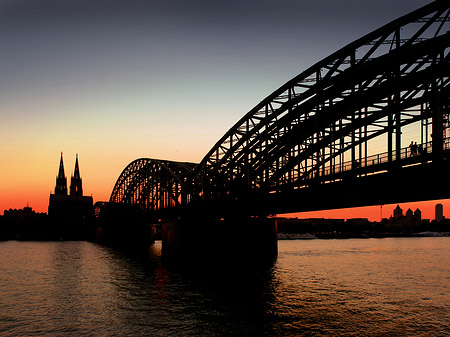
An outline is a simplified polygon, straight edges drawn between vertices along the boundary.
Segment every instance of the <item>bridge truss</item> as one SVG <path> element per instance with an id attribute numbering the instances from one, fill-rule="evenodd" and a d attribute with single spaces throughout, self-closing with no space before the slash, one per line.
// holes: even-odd
<path id="1" fill-rule="evenodd" d="M 436 1 L 431 4 L 398 19 L 355 41 L 309 68 L 288 82 L 265 99 L 236 123 L 216 144 L 203 159 L 197 169 L 202 171 L 202 193 L 211 198 L 219 198 L 248 189 L 260 189 L 270 193 L 309 186 L 319 175 L 323 184 L 340 178 L 335 173 L 343 171 L 350 164 L 351 170 L 370 165 L 369 157 L 379 152 L 386 152 L 389 163 L 401 159 L 401 150 L 410 139 L 402 139 L 402 132 L 411 127 L 417 129 L 415 137 L 421 147 L 430 150 L 427 145 L 433 136 L 433 152 L 441 152 L 448 129 L 449 65 L 449 1 Z M 383 151 L 374 145 L 384 144 Z"/>
<path id="2" fill-rule="evenodd" d="M 238 199 L 252 191 L 275 193 L 307 187 L 313 184 L 323 184 L 342 180 L 344 173 L 352 172 L 357 176 L 372 174 L 411 164 L 440 159 L 448 145 L 450 122 L 449 91 L 450 51 L 450 3 L 445 0 L 438 0 L 398 19 L 353 42 L 304 71 L 271 94 L 244 116 L 219 140 L 198 165 L 148 159 L 139 159 L 131 163 L 121 174 L 111 196 L 111 201 L 118 202 L 138 203 L 150 210 L 185 204 L 194 197 L 216 200 L 229 198 Z M 408 145 L 412 141 L 418 142 L 416 156 L 412 156 Z"/>
<path id="3" fill-rule="evenodd" d="M 145 158 L 141 158 L 134 161 L 127 166 L 121 174 L 115 185 L 111 195 L 110 202 L 139 205 L 144 209 L 153 211 L 169 207 L 175 207 L 189 203 L 192 196 L 193 178 L 194 177 L 193 170 L 196 164 L 153 159 Z"/>

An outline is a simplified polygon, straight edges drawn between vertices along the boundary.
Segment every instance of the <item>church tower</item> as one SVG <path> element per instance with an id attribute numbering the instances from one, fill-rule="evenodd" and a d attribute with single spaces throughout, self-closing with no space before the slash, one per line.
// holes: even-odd
<path id="1" fill-rule="evenodd" d="M 62 153 L 61 154 L 59 173 L 56 180 L 55 194 L 50 194 L 48 212 L 49 218 L 52 225 L 52 232 L 51 234 L 54 238 L 66 240 L 84 240 L 92 238 L 93 232 L 94 211 L 93 204 L 93 200 L 92 196 L 83 196 L 82 187 L 82 181 L 80 175 L 78 159 L 78 155 L 76 156 L 75 169 L 71 177 L 70 192 L 68 196 L 67 181 L 64 172 Z"/>
<path id="2" fill-rule="evenodd" d="M 71 177 L 70 194 L 72 196 L 81 196 L 83 195 L 82 188 L 82 180 L 80 176 L 78 160 L 78 154 L 76 154 L 76 160 L 74 172 L 73 176 Z"/>
<path id="3" fill-rule="evenodd" d="M 61 154 L 59 170 L 58 176 L 56 178 L 55 195 L 67 195 L 67 180 L 65 176 L 64 170 L 63 159 L 63 155 L 61 151 Z"/>

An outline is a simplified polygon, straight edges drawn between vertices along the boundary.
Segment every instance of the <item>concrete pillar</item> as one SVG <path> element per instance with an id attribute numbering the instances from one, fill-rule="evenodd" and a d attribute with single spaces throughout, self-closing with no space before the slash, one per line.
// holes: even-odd
<path id="1" fill-rule="evenodd" d="M 180 217 L 175 220 L 163 219 L 162 230 L 162 252 L 163 256 L 196 263 L 204 263 L 217 266 L 227 264 L 266 264 L 274 261 L 277 254 L 277 248 L 276 225 L 274 220 L 265 218 L 253 218 L 232 216 L 228 217 L 218 218 L 203 216 L 199 213 L 196 217 Z"/>

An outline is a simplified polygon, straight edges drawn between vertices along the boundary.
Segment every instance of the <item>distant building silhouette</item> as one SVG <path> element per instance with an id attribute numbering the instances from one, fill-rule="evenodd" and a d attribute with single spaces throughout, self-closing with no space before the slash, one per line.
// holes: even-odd
<path id="1" fill-rule="evenodd" d="M 409 207 L 408 210 L 406 212 L 405 216 L 409 218 L 412 217 L 413 217 L 413 212 Z"/>
<path id="2" fill-rule="evenodd" d="M 440 221 L 444 219 L 443 212 L 443 205 L 441 204 L 436 204 L 435 209 L 435 219 L 436 221 Z"/>
<path id="3" fill-rule="evenodd" d="M 61 152 L 60 164 L 59 169 L 58 175 L 56 178 L 55 195 L 67 195 L 67 180 L 65 176 L 64 170 L 63 159 L 63 153 Z"/>
<path id="4" fill-rule="evenodd" d="M 4 210 L 4 215 L 0 217 L 0 240 L 42 240 L 46 240 L 50 238 L 47 234 L 49 233 L 48 229 L 49 225 L 48 217 L 46 213 L 40 213 L 36 212 L 28 205 L 22 209 L 14 209 Z"/>
<path id="5" fill-rule="evenodd" d="M 397 206 L 394 210 L 393 213 L 393 217 L 398 220 L 399 219 L 403 216 L 403 211 L 398 204 Z"/>
<path id="6" fill-rule="evenodd" d="M 421 212 L 418 208 L 414 213 L 410 208 L 406 211 L 404 218 L 400 220 L 402 221 L 401 222 L 407 225 L 417 225 L 421 220 Z"/>
<path id="7" fill-rule="evenodd" d="M 421 213 L 420 209 L 417 208 L 414 212 L 414 217 L 420 221 L 422 220 L 422 211 Z"/>
<path id="8" fill-rule="evenodd" d="M 388 226 L 390 230 L 394 229 L 398 231 L 403 230 L 412 230 L 418 226 L 422 220 L 422 212 L 418 208 L 413 212 L 411 208 L 409 208 L 404 215 L 402 210 L 398 204 L 392 213 L 394 214 L 390 217 Z"/>
<path id="9" fill-rule="evenodd" d="M 4 210 L 4 216 L 8 218 L 15 218 L 20 219 L 33 216 L 37 214 L 36 212 L 32 210 L 32 208 L 27 205 L 27 206 L 22 209 L 14 209 Z"/>
<path id="10" fill-rule="evenodd" d="M 81 196 L 83 195 L 82 188 L 82 180 L 80 176 L 78 160 L 78 154 L 76 154 L 76 161 L 75 165 L 74 174 L 71 178 L 70 193 L 71 196 Z"/>
<path id="11" fill-rule="evenodd" d="M 70 195 L 67 194 L 67 180 L 64 171 L 63 157 L 61 152 L 60 165 L 58 175 L 56 179 L 55 194 L 50 194 L 48 213 L 51 218 L 55 219 L 62 224 L 68 224 L 73 230 L 76 226 L 87 223 L 93 217 L 94 213 L 92 196 L 83 196 L 82 185 L 82 180 L 80 174 L 78 159 L 78 154 L 76 158 L 74 173 L 71 178 Z"/>

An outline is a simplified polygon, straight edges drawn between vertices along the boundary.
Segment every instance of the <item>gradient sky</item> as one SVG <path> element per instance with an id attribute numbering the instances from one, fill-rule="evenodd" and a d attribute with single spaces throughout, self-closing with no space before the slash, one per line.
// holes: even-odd
<path id="1" fill-rule="evenodd" d="M 309 1 L 287 0 L 192 1 L 112 0 L 0 0 L 0 210 L 24 207 L 27 203 L 37 211 L 47 211 L 49 194 L 54 188 L 61 150 L 64 154 L 65 171 L 69 181 L 78 152 L 84 193 L 94 197 L 94 201 L 107 200 L 117 178 L 128 163 L 140 157 L 199 162 L 220 137 L 241 117 L 269 94 L 299 73 L 336 50 L 380 26 L 429 2 L 425 0 L 319 0 Z M 354 213 L 345 213 L 379 219 L 379 206 Z M 434 218 L 432 212 L 424 217 Z"/>

